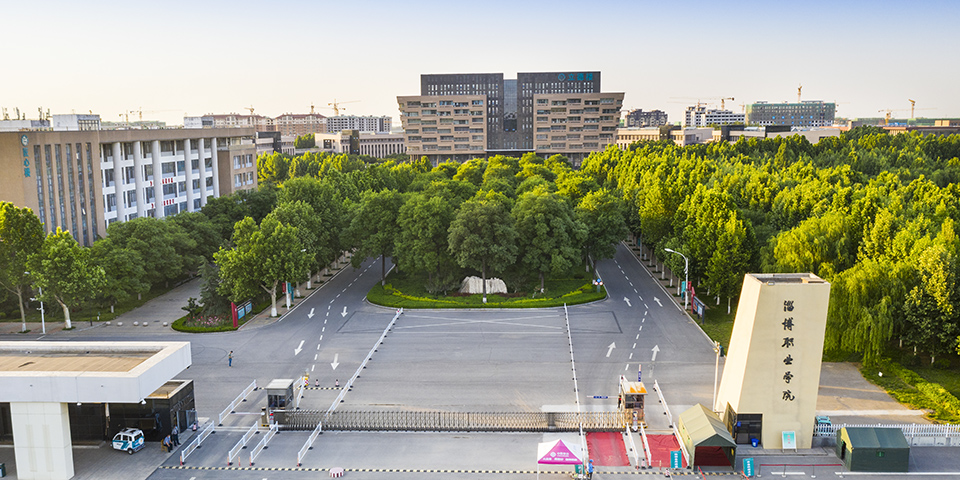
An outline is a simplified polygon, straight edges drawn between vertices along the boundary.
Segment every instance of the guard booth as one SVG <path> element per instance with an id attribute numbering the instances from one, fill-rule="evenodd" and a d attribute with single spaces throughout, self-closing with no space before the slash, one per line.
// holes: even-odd
<path id="1" fill-rule="evenodd" d="M 645 427 L 644 407 L 645 399 L 647 392 L 642 382 L 635 382 L 627 380 L 626 377 L 621 375 L 620 379 L 618 403 L 619 411 L 625 414 L 626 416 L 634 427 L 639 423 Z"/>
<path id="2" fill-rule="evenodd" d="M 273 379 L 265 388 L 267 399 L 267 406 L 264 408 L 261 423 L 269 426 L 271 413 L 276 410 L 284 410 L 289 406 L 293 406 L 293 391 L 294 379 Z"/>
<path id="3" fill-rule="evenodd" d="M 909 465 L 909 454 L 910 448 L 900 428 L 882 427 L 844 427 L 837 431 L 836 454 L 848 470 L 864 472 L 907 472 Z"/>

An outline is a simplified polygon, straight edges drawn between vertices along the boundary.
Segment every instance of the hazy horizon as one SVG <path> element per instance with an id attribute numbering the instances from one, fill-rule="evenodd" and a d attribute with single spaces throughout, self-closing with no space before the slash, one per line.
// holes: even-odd
<path id="1" fill-rule="evenodd" d="M 398 125 L 397 95 L 419 95 L 419 75 L 426 73 L 492 72 L 515 78 L 517 72 L 601 70 L 602 91 L 625 92 L 624 109 L 665 110 L 672 122 L 681 121 L 684 108 L 699 101 L 719 104 L 719 97 L 735 97 L 725 106 L 739 113 L 742 103 L 796 101 L 798 84 L 803 86 L 802 99 L 837 102 L 837 117 L 882 117 L 885 109 L 894 109 L 893 117 L 910 117 L 910 99 L 916 100 L 916 117 L 960 117 L 960 99 L 953 84 L 960 75 L 960 48 L 951 32 L 960 17 L 960 3 L 945 1 L 803 2 L 799 4 L 760 1 L 659 3 L 642 1 L 554 2 L 506 2 L 501 0 L 465 5 L 431 0 L 404 4 L 374 0 L 354 3 L 290 1 L 274 4 L 246 1 L 172 1 L 146 4 L 96 0 L 92 2 L 12 2 L 5 6 L 7 75 L 0 77 L 0 104 L 12 118 L 15 107 L 35 120 L 38 106 L 55 114 L 94 112 L 104 121 L 121 121 L 123 112 L 143 109 L 143 118 L 181 125 L 183 117 L 215 113 L 248 113 L 245 107 L 254 106 L 256 114 L 308 113 L 312 102 L 322 115 L 333 115 L 327 104 L 339 99 L 348 115 L 391 115 Z"/>

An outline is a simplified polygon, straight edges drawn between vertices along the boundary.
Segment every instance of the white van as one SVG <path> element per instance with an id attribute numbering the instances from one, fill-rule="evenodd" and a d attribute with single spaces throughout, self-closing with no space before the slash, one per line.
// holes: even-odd
<path id="1" fill-rule="evenodd" d="M 133 428 L 127 428 L 117 433 L 113 438 L 112 443 L 113 448 L 117 450 L 125 450 L 128 454 L 132 454 L 144 447 L 144 436 L 142 430 Z"/>

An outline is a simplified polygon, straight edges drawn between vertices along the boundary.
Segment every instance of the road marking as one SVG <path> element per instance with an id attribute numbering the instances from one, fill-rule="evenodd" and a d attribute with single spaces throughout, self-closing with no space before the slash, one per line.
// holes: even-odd
<path id="1" fill-rule="evenodd" d="M 606 357 L 609 358 L 611 354 L 612 350 L 616 348 L 615 342 L 613 343 L 612 343 L 608 346 L 608 350 L 606 354 Z"/>
<path id="2" fill-rule="evenodd" d="M 311 366 L 311 372 L 315 370 L 315 364 Z"/>
<path id="3" fill-rule="evenodd" d="M 334 303 L 334 300 L 332 300 L 329 302 L 330 304 Z"/>
<path id="4" fill-rule="evenodd" d="M 342 291 L 342 293 L 346 293 L 345 292 L 347 289 L 348 288 L 344 288 Z"/>
<path id="5" fill-rule="evenodd" d="M 639 296 L 638 294 L 638 296 L 641 301 L 643 301 L 643 300 L 642 296 Z"/>
<path id="6" fill-rule="evenodd" d="M 629 283 L 632 288 L 633 286 L 632 282 L 627 282 Z"/>
<path id="7" fill-rule="evenodd" d="M 345 317 L 347 314 L 347 308 L 345 305 L 343 311 L 341 314 L 342 317 Z"/>
<path id="8" fill-rule="evenodd" d="M 639 328 L 639 331 L 642 331 L 642 324 Z"/>
<path id="9" fill-rule="evenodd" d="M 632 360 L 633 354 L 632 352 L 631 352 L 628 359 Z"/>
<path id="10" fill-rule="evenodd" d="M 652 361 L 655 361 L 657 356 L 657 354 L 660 350 L 658 345 L 655 345 L 652 350 L 653 353 L 651 362 Z"/>
<path id="11" fill-rule="evenodd" d="M 626 297 L 624 297 L 623 300 L 629 306 L 627 307 L 632 307 L 632 306 L 629 299 Z"/>
<path id="12" fill-rule="evenodd" d="M 629 282 L 629 276 L 628 278 L 625 274 L 625 280 L 626 278 Z"/>
<path id="13" fill-rule="evenodd" d="M 323 335 L 321 335 L 319 339 L 321 342 L 323 338 Z M 319 343 L 318 345 L 318 350 L 319 348 Z"/>
<path id="14" fill-rule="evenodd" d="M 638 333 L 635 338 L 635 340 L 638 340 L 640 335 L 638 334 L 640 333 Z"/>
<path id="15" fill-rule="evenodd" d="M 331 364 L 332 369 L 334 370 L 339 366 L 338 357 L 338 352 L 335 356 L 334 360 Z"/>
<path id="16" fill-rule="evenodd" d="M 629 364 L 625 365 L 625 370 L 628 370 L 629 368 Z"/>
<path id="17" fill-rule="evenodd" d="M 328 310 L 330 310 L 332 306 L 328 306 Z M 334 302 L 329 302 L 332 303 Z"/>
<path id="18" fill-rule="evenodd" d="M 311 309 L 308 315 L 307 314 L 308 318 L 312 319 L 314 315 L 314 308 L 311 308 Z"/>
<path id="19" fill-rule="evenodd" d="M 661 307 L 663 306 L 659 298 L 655 297 L 654 296 L 654 301 Z"/>
<path id="20" fill-rule="evenodd" d="M 323 327 L 322 330 L 322 332 L 325 332 L 325 327 Z"/>
<path id="21" fill-rule="evenodd" d="M 314 360 L 315 362 L 318 358 L 318 354 L 315 354 Z M 319 343 L 318 346 L 319 348 Z"/>
<path id="22" fill-rule="evenodd" d="M 318 350 L 320 349 L 320 345 L 318 342 L 317 349 Z M 321 342 L 322 340 L 322 335 L 320 338 Z M 315 359 L 316 361 L 316 358 Z"/>
<path id="23" fill-rule="evenodd" d="M 635 343 L 634 343 L 632 348 L 635 349 L 637 344 Z"/>
<path id="24" fill-rule="evenodd" d="M 636 288 L 634 288 L 635 293 L 639 294 L 638 293 L 638 292 Z"/>
<path id="25" fill-rule="evenodd" d="M 299 354 L 302 350 L 303 344 L 306 342 L 303 340 L 302 339 L 298 347 L 294 350 L 295 354 L 295 356 Z"/>

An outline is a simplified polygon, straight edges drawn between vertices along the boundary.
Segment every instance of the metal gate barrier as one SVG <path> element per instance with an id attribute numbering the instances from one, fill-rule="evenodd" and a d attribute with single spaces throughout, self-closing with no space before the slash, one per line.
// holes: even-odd
<path id="1" fill-rule="evenodd" d="M 449 432 L 555 432 L 578 431 L 581 423 L 584 431 L 621 431 L 628 425 L 629 420 L 623 412 L 461 412 L 435 411 L 333 411 L 307 410 L 285 411 L 273 411 L 274 421 L 278 423 L 280 430 L 314 430 L 322 421 L 324 431 L 426 431 Z"/>

